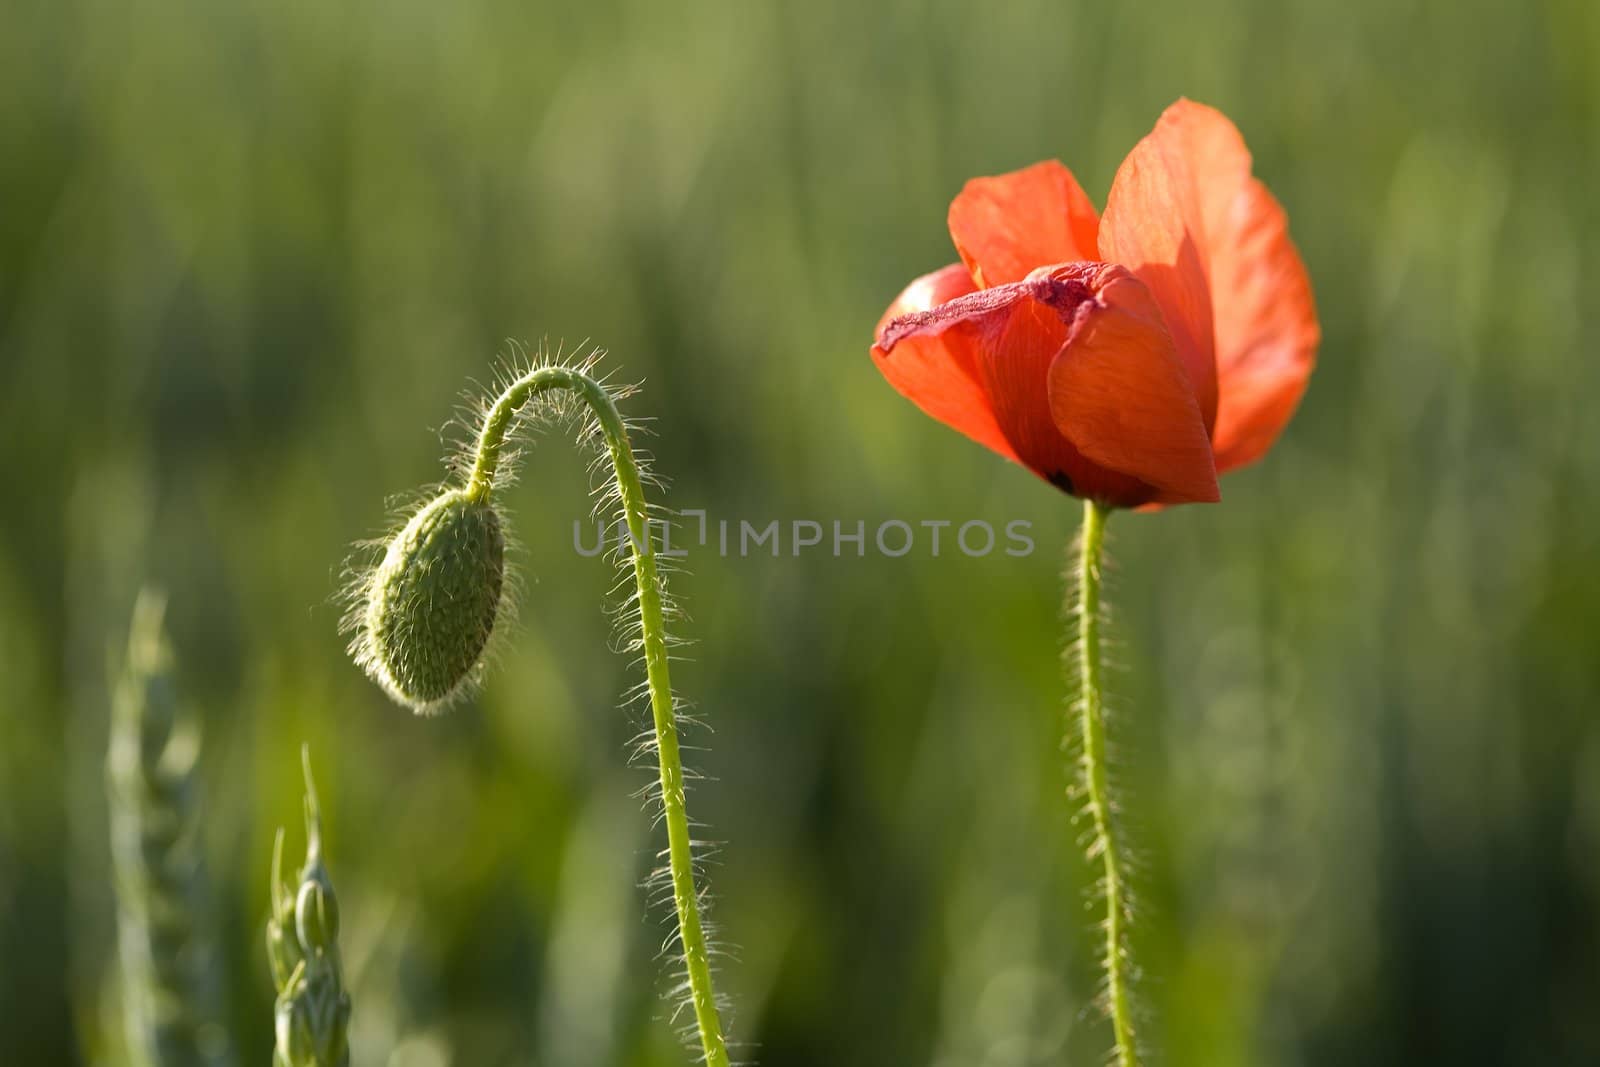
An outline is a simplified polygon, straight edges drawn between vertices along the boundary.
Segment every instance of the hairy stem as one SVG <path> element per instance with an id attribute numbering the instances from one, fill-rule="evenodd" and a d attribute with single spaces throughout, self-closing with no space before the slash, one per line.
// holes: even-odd
<path id="1" fill-rule="evenodd" d="M 1124 932 L 1126 917 L 1126 884 L 1113 822 L 1109 783 L 1101 653 L 1101 609 L 1104 527 L 1110 510 L 1094 501 L 1086 499 L 1083 523 L 1077 545 L 1072 586 L 1077 603 L 1069 603 L 1069 620 L 1077 623 L 1075 650 L 1079 691 L 1076 706 L 1080 736 L 1082 785 L 1092 823 L 1092 837 L 1087 851 L 1091 861 L 1098 859 L 1102 866 L 1101 881 L 1105 899 L 1105 941 L 1103 965 L 1118 1067 L 1136 1067 L 1137 1059 Z"/>
<path id="2" fill-rule="evenodd" d="M 507 387 L 490 410 L 480 434 L 466 491 L 473 501 L 486 501 L 498 466 L 505 435 L 515 413 L 532 397 L 551 390 L 569 390 L 579 395 L 593 413 L 604 436 L 630 536 L 647 679 L 659 765 L 660 788 L 668 839 L 669 869 L 685 969 L 705 1064 L 711 1067 L 728 1067 L 729 1059 L 714 996 L 711 970 L 694 872 L 675 707 L 671 688 L 661 586 L 639 471 L 622 418 L 611 396 L 601 384 L 575 368 L 548 366 L 534 370 Z"/>

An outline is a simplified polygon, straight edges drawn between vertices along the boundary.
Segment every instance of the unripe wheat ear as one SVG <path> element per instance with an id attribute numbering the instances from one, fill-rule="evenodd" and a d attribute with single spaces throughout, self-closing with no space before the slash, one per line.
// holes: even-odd
<path id="1" fill-rule="evenodd" d="M 656 795 L 668 840 L 661 885 L 670 892 L 677 927 L 672 940 L 684 973 L 680 989 L 694 1018 L 692 1029 L 700 1060 L 711 1067 L 730 1067 L 715 990 L 688 816 L 679 737 L 679 708 L 671 687 L 666 619 L 671 606 L 651 536 L 652 518 L 643 490 L 650 479 L 630 442 L 630 428 L 616 404 L 633 390 L 612 386 L 594 374 L 598 352 L 572 363 L 542 355 L 523 373 L 507 376 L 495 399 L 483 407 L 461 485 L 447 485 L 408 513 L 394 534 L 374 547 L 374 561 L 352 579 L 345 623 L 353 659 L 396 701 L 423 715 L 441 711 L 472 688 L 509 608 L 511 584 L 505 569 L 507 526 L 492 498 L 508 478 L 515 452 L 506 444 L 514 429 L 525 424 L 579 422 L 581 439 L 604 443 L 595 471 L 604 474 L 597 511 L 613 508 L 629 536 L 619 550 L 619 564 L 631 575 L 633 591 L 617 613 L 625 647 L 642 658 L 646 677 L 638 692 L 649 700 L 651 723 L 643 751 L 654 750 L 658 778 Z"/>
<path id="2" fill-rule="evenodd" d="M 198 769 L 201 741 L 197 720 L 181 711 L 174 678 L 174 658 L 164 630 L 165 598 L 148 588 L 139 595 L 130 628 L 127 656 L 113 698 L 107 768 L 113 872 L 118 906 L 118 935 L 128 1062 L 136 1067 L 228 1067 L 234 1060 L 226 1032 L 219 1025 L 217 958 L 209 927 L 213 918 L 210 888 L 201 855 Z"/>
<path id="3" fill-rule="evenodd" d="M 294 883 L 286 883 L 282 872 L 284 833 L 280 827 L 274 843 L 270 890 L 271 910 L 266 933 L 268 960 L 276 990 L 274 1067 L 347 1067 L 351 1061 L 347 1036 L 352 1004 L 345 988 L 338 939 L 340 922 L 338 900 L 322 856 L 321 819 L 307 748 L 301 748 L 305 788 L 306 858 Z"/>

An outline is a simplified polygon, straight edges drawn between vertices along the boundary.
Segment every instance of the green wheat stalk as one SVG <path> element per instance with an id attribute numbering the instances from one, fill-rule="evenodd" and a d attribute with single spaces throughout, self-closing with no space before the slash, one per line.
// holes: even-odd
<path id="1" fill-rule="evenodd" d="M 307 747 L 301 748 L 305 788 L 306 857 L 295 884 L 286 883 L 282 874 L 284 832 L 280 827 L 275 838 L 271 874 L 271 910 L 266 933 L 268 960 L 277 994 L 275 1009 L 275 1067 L 349 1067 L 348 1031 L 351 1003 L 344 986 L 338 942 L 339 908 L 331 879 L 322 859 L 320 814 Z"/>
<path id="2" fill-rule="evenodd" d="M 110 841 L 116 894 L 126 1039 L 129 1060 L 140 1067 L 224 1067 L 233 1061 L 227 1035 L 216 1021 L 219 981 L 212 949 L 202 934 L 211 911 L 210 890 L 201 858 L 197 774 L 200 738 L 196 722 L 180 712 L 173 677 L 174 659 L 163 629 L 165 599 L 158 593 L 145 589 L 135 602 L 125 663 L 113 696 L 107 763 Z"/>
<path id="3" fill-rule="evenodd" d="M 484 407 L 464 484 L 445 487 L 412 512 L 399 531 L 382 543 L 377 564 L 358 574 L 351 588 L 352 609 L 346 620 L 353 657 L 392 698 L 420 713 L 434 713 L 460 698 L 481 674 L 486 649 L 507 606 L 504 520 L 493 500 L 494 487 L 509 475 L 508 435 L 517 421 L 577 421 L 581 439 L 604 442 L 595 470 L 611 474 L 600 483 L 597 513 L 614 512 L 630 536 L 617 552 L 634 590 L 619 611 L 626 650 L 642 657 L 646 678 L 638 692 L 649 700 L 651 723 L 644 749 L 656 753 L 657 799 L 667 835 L 666 866 L 658 875 L 673 902 L 676 948 L 701 1060 L 711 1067 L 728 1067 L 730 1061 L 714 988 L 702 893 L 697 880 L 679 739 L 680 708 L 670 684 L 668 617 L 671 607 L 652 539 L 652 519 L 643 489 L 649 479 L 629 440 L 630 427 L 617 406 L 632 390 L 610 386 L 593 375 L 598 352 L 573 365 L 542 359 L 524 374 L 509 377 L 492 403 Z"/>

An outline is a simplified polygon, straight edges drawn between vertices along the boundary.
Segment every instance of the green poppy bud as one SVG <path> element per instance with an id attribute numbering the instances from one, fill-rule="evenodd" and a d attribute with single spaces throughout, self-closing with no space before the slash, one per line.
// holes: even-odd
<path id="1" fill-rule="evenodd" d="M 499 614 L 505 575 L 505 546 L 499 516 L 489 503 L 460 490 L 449 490 L 422 507 L 389 542 L 384 557 L 370 577 L 366 598 L 362 657 L 371 676 L 397 700 L 419 711 L 434 710 L 456 694 L 478 665 Z"/>

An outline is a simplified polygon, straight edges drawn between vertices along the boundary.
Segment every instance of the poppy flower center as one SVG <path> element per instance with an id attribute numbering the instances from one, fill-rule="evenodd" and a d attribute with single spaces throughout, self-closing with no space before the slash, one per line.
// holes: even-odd
<path id="1" fill-rule="evenodd" d="M 1021 282 L 1035 300 L 1054 308 L 1066 322 L 1072 322 L 1082 304 L 1096 300 L 1092 289 L 1081 277 L 1097 265 L 1088 263 L 1039 268 Z"/>
<path id="2" fill-rule="evenodd" d="M 909 336 L 938 334 L 963 321 L 979 321 L 1026 298 L 1052 308 L 1070 328 L 1099 303 L 1089 282 L 1105 265 L 1091 261 L 1038 267 L 1021 281 L 978 290 L 955 298 L 929 309 L 900 316 L 884 325 L 878 343 L 886 355 L 902 340 Z"/>

